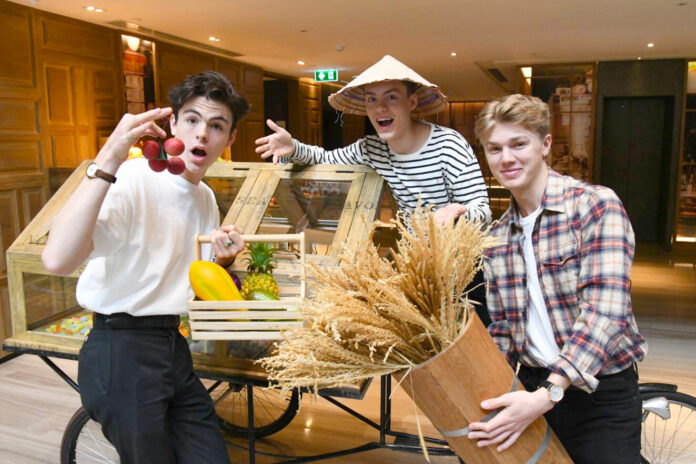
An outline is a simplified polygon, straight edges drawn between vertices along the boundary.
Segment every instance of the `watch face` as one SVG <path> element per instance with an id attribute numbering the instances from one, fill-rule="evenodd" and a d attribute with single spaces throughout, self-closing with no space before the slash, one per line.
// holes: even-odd
<path id="1" fill-rule="evenodd" d="M 562 387 L 558 385 L 553 385 L 548 389 L 549 391 L 549 396 L 551 400 L 552 401 L 556 403 L 562 400 L 564 395 L 564 391 Z"/>
<path id="2" fill-rule="evenodd" d="M 92 163 L 88 165 L 86 171 L 86 175 L 91 178 L 95 176 L 98 169 L 98 166 L 94 163 Z"/>

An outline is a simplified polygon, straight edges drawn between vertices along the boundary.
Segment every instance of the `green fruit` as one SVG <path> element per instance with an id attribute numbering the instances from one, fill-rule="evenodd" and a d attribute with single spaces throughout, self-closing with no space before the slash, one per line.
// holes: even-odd
<path id="1" fill-rule="evenodd" d="M 256 289 L 248 293 L 246 300 L 260 301 L 279 300 L 277 296 L 265 290 L 260 289 Z"/>

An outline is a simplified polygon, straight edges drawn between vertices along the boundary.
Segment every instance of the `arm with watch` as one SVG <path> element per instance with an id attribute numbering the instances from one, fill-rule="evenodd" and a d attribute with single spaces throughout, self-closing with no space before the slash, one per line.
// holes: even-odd
<path id="1" fill-rule="evenodd" d="M 488 422 L 476 422 L 469 424 L 470 431 L 468 438 L 478 440 L 477 446 L 482 447 L 496 444 L 499 452 L 511 447 L 526 428 L 537 418 L 550 410 L 563 399 L 565 390 L 570 386 L 571 382 L 567 377 L 552 372 L 547 379 L 543 380 L 536 391 L 530 392 L 521 390 L 509 393 L 483 401 L 481 407 L 487 410 L 500 410 L 500 412 Z"/>
<path id="2" fill-rule="evenodd" d="M 96 222 L 106 194 L 116 180 L 115 174 L 121 165 L 127 158 L 129 148 L 142 136 L 166 137 L 166 132 L 154 122 L 171 114 L 171 108 L 158 108 L 137 115 L 127 114 L 123 116 L 94 161 L 88 166 L 85 177 L 54 219 L 50 231 L 46 247 L 41 256 L 46 269 L 54 274 L 68 275 L 75 271 L 89 256 L 93 249 L 92 239 Z"/>

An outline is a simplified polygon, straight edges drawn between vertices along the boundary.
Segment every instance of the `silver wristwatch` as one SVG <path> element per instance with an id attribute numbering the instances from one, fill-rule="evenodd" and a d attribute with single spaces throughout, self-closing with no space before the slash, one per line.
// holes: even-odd
<path id="1" fill-rule="evenodd" d="M 546 389 L 548 393 L 549 400 L 555 404 L 557 404 L 563 399 L 564 395 L 564 390 L 562 386 L 554 384 L 547 380 L 542 380 L 540 383 L 540 387 Z"/>

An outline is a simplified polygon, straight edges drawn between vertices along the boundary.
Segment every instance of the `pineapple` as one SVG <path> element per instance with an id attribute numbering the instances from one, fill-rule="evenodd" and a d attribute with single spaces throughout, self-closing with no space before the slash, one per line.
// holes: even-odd
<path id="1" fill-rule="evenodd" d="M 274 249 L 268 243 L 258 242 L 254 242 L 249 245 L 249 258 L 246 259 L 248 273 L 242 283 L 241 294 L 244 299 L 248 299 L 255 290 L 262 290 L 276 297 L 278 296 L 278 288 L 276 280 L 272 275 L 272 271 L 275 267 L 275 260 L 273 256 Z"/>

